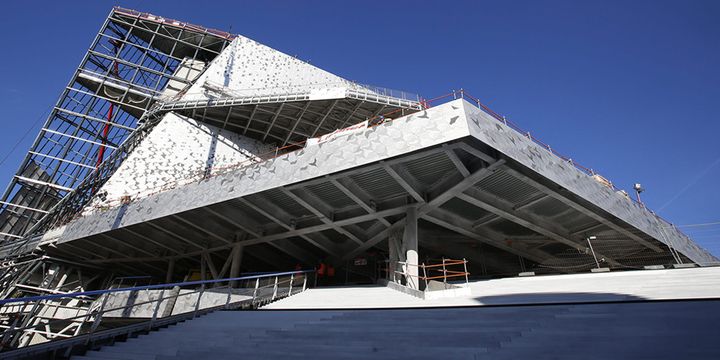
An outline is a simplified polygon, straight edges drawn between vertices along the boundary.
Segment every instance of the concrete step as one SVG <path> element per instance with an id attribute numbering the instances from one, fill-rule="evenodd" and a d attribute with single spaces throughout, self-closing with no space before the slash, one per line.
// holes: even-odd
<path id="1" fill-rule="evenodd" d="M 353 359 L 387 359 L 410 358 L 418 360 L 436 360 L 440 358 L 465 359 L 475 359 L 487 353 L 484 349 L 465 350 L 451 349 L 436 349 L 428 351 L 427 349 L 397 348 L 388 350 L 369 347 L 345 347 L 341 344 L 333 346 L 322 346 L 292 349 L 281 349 L 263 348 L 252 352 L 248 349 L 226 348 L 214 348 L 206 350 L 182 352 L 175 356 L 157 356 L 157 360 L 186 359 L 241 359 L 245 360 L 266 359 L 306 359 L 310 358 L 323 360 L 328 359 L 348 360 Z"/>
<path id="2" fill-rule="evenodd" d="M 118 360 L 127 359 L 148 360 L 152 360 L 156 357 L 154 352 L 143 353 L 129 352 L 123 352 L 103 351 L 104 348 L 99 351 L 89 351 L 85 353 L 84 357 L 90 359 L 114 359 Z"/>
<path id="3" fill-rule="evenodd" d="M 717 306 L 690 306 L 681 302 L 648 308 L 633 304 L 604 304 L 569 306 L 533 306 L 494 308 L 463 308 L 441 309 L 323 311 L 230 311 L 218 312 L 89 353 L 82 359 L 109 360 L 132 359 L 283 359 L 387 359 L 410 358 L 417 360 L 445 358 L 502 360 L 530 358 L 535 360 L 580 358 L 594 360 L 613 358 L 651 359 L 684 358 L 720 359 L 720 342 L 716 341 Z"/>

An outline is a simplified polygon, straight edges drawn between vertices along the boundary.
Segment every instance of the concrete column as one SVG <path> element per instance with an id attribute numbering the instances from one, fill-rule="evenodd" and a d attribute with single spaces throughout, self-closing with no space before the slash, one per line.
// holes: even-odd
<path id="1" fill-rule="evenodd" d="M 206 274 L 206 268 L 205 255 L 203 252 L 200 256 L 200 280 L 205 280 L 207 279 Z"/>
<path id="2" fill-rule="evenodd" d="M 171 283 L 173 279 L 174 268 L 175 264 L 175 259 L 170 259 L 168 263 L 168 267 L 166 277 L 165 283 Z"/>
<path id="3" fill-rule="evenodd" d="M 240 244 L 237 244 L 233 247 L 231 255 L 232 257 L 229 277 L 232 278 L 239 277 L 241 261 L 242 261 L 244 247 Z M 233 287 L 237 286 L 237 281 L 231 281 L 230 286 Z"/>
<path id="4" fill-rule="evenodd" d="M 403 270 L 398 266 L 398 262 L 405 261 L 405 254 L 402 249 L 402 238 L 403 234 L 402 230 L 397 230 L 395 231 L 391 231 L 388 236 L 388 258 L 389 262 L 388 267 L 388 281 L 392 281 L 396 282 L 401 283 L 401 276 L 395 273 L 395 271 Z"/>
<path id="5" fill-rule="evenodd" d="M 418 252 L 418 239 L 417 216 L 417 207 L 410 207 L 407 211 L 406 216 L 405 227 L 403 235 L 403 247 L 405 250 L 405 258 L 407 263 L 405 271 L 408 276 L 408 282 L 407 286 L 413 289 L 419 289 L 418 274 L 419 273 L 418 262 L 419 257 Z"/>

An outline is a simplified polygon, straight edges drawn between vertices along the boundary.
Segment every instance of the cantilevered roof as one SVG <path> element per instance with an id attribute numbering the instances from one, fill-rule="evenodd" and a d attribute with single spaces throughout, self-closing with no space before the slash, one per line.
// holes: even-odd
<path id="1" fill-rule="evenodd" d="M 457 100 L 364 130 L 255 164 L 238 168 L 205 180 L 135 200 L 126 205 L 80 218 L 48 234 L 42 241 L 56 244 L 49 251 L 95 263 L 146 266 L 175 257 L 191 266 L 197 254 L 208 251 L 223 252 L 239 242 L 247 247 L 265 244 L 309 264 L 326 255 L 338 261 L 352 258 L 382 243 L 390 231 L 402 225 L 407 207 L 417 207 L 421 222 L 420 246 L 473 256 L 472 243 L 484 245 L 490 254 L 509 254 L 554 271 L 574 271 L 595 266 L 585 240 L 591 234 L 596 236 L 592 246 L 606 265 L 620 268 L 677 261 L 668 248 L 679 251 L 682 260 L 704 264 L 716 259 L 670 227 L 661 233 L 656 230 L 663 221 L 643 207 L 613 191 L 464 100 Z M 503 263 L 487 263 L 502 269 Z"/>

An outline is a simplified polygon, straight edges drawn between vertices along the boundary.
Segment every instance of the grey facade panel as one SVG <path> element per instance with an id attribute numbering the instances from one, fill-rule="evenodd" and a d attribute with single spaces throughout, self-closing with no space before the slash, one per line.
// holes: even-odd
<path id="1" fill-rule="evenodd" d="M 500 122 L 468 102 L 463 102 L 472 136 L 503 153 L 507 156 L 602 209 L 607 212 L 658 240 L 673 247 L 698 264 L 718 263 L 718 259 L 711 255 L 666 221 L 652 213 L 648 209 L 605 186 L 572 165 L 508 126 Z"/>

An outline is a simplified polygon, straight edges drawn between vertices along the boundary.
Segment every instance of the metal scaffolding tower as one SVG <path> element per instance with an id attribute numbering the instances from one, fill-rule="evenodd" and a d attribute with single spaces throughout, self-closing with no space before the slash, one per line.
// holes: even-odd
<path id="1" fill-rule="evenodd" d="M 21 238 L 64 197 L 76 190 L 83 181 L 106 174 L 108 170 L 98 171 L 100 165 L 117 151 L 127 152 L 127 148 L 120 147 L 137 126 L 138 119 L 159 99 L 178 94 L 198 76 L 209 62 L 218 55 L 233 38 L 231 34 L 157 16 L 116 7 L 111 11 L 71 79 L 63 91 L 17 171 L 10 181 L 0 200 L 0 243 Z M 115 158 L 123 158 L 122 154 L 115 154 Z"/>

